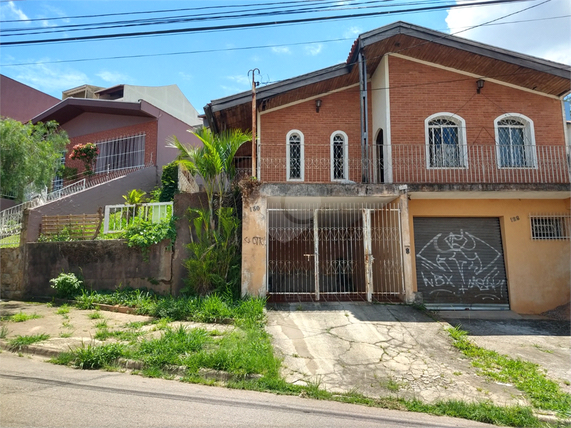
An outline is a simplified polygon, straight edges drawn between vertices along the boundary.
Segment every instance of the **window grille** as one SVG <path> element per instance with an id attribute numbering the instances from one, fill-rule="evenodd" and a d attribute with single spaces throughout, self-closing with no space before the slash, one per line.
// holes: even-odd
<path id="1" fill-rule="evenodd" d="M 303 180 L 303 175 L 304 171 L 303 164 L 303 137 L 301 133 L 295 131 L 289 133 L 287 139 L 288 146 L 287 147 L 287 180 Z"/>
<path id="2" fill-rule="evenodd" d="M 333 135 L 332 142 L 332 180 L 344 180 L 348 178 L 347 171 L 347 154 L 346 152 L 347 144 L 345 135 L 342 133 L 337 133 Z"/>
<path id="3" fill-rule="evenodd" d="M 537 162 L 535 152 L 535 147 L 532 121 L 519 114 L 511 113 L 498 117 L 495 122 L 496 130 L 497 152 L 498 166 L 501 168 L 531 168 L 536 167 Z"/>
<path id="4" fill-rule="evenodd" d="M 531 234 L 532 240 L 562 240 L 570 238 L 571 214 L 531 214 L 530 218 Z"/>
<path id="5" fill-rule="evenodd" d="M 426 160 L 428 168 L 467 168 L 467 156 L 465 126 L 465 121 L 461 117 L 448 113 L 438 113 L 429 117 L 425 120 L 426 142 Z"/>
<path id="6" fill-rule="evenodd" d="M 135 135 L 97 142 L 96 144 L 99 149 L 95 171 L 97 173 L 101 173 L 129 168 L 143 166 L 145 158 L 145 134 Z"/>

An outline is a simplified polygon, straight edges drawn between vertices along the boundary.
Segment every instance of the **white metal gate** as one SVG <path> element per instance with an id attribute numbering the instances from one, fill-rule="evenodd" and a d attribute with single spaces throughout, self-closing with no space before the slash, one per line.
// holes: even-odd
<path id="1" fill-rule="evenodd" d="M 267 289 L 270 297 L 287 300 L 397 300 L 404 292 L 402 268 L 402 248 L 400 210 L 397 202 L 325 203 L 321 199 L 319 203 L 274 201 L 268 203 L 268 280 Z"/>

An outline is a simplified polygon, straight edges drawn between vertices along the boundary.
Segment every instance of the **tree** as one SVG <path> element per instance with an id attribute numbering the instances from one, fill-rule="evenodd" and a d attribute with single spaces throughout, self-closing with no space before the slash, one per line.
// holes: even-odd
<path id="1" fill-rule="evenodd" d="M 0 191 L 3 195 L 13 195 L 17 200 L 22 201 L 26 190 L 40 192 L 45 188 L 50 186 L 59 168 L 59 161 L 69 141 L 67 133 L 59 128 L 58 122 L 52 121 L 44 123 L 39 122 L 35 125 L 30 122 L 25 124 L 9 118 L 1 118 L 0 123 Z"/>

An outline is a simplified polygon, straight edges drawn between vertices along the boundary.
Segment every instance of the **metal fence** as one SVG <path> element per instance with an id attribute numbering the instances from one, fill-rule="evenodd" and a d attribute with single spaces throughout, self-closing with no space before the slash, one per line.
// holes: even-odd
<path id="1" fill-rule="evenodd" d="M 329 182 L 408 183 L 430 183 L 469 184 L 484 183 L 501 184 L 524 183 L 570 183 L 570 164 L 569 155 L 571 148 L 561 145 L 528 145 L 507 150 L 505 146 L 491 145 L 471 145 L 459 147 L 454 156 L 443 157 L 448 151 L 438 150 L 424 144 L 399 144 L 390 146 L 374 145 L 368 148 L 366 158 L 362 158 L 360 145 L 349 146 L 342 156 L 346 157 L 341 164 L 338 155 L 332 163 L 330 146 L 325 144 L 311 144 L 305 143 L 303 153 L 303 159 L 292 159 L 288 156 L 286 144 L 259 144 L 258 179 L 267 182 Z M 301 162 L 302 177 L 287 177 L 288 162 Z M 242 159 L 241 164 L 249 166 L 246 161 Z M 343 169 L 338 172 L 340 164 Z"/>
<path id="2" fill-rule="evenodd" d="M 157 223 L 165 219 L 171 219 L 173 210 L 173 202 L 160 202 L 156 203 L 148 203 L 133 205 L 108 205 L 105 207 L 104 230 L 104 234 L 124 232 L 127 227 L 135 223 L 136 219 L 140 219 Z"/>

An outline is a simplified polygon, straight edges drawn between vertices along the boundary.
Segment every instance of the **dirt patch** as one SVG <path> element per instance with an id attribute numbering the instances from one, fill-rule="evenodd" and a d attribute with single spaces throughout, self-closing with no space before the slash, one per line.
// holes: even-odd
<path id="1" fill-rule="evenodd" d="M 571 302 L 560 306 L 556 308 L 545 312 L 540 315 L 547 317 L 551 319 L 566 321 L 571 321 L 571 316 L 570 312 Z"/>

